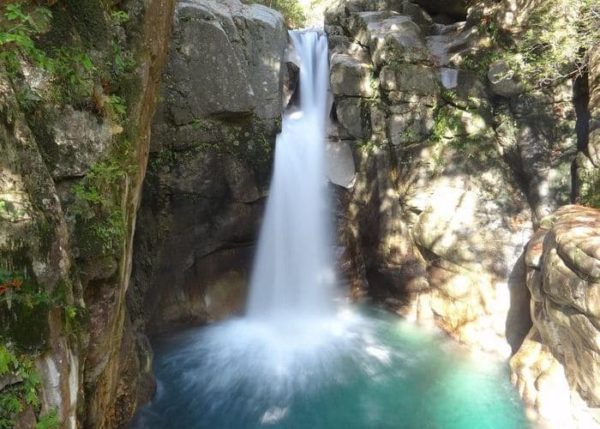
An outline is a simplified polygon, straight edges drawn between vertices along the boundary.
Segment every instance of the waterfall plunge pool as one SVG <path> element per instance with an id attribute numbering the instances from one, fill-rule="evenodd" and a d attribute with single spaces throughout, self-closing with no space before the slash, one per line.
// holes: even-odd
<path id="1" fill-rule="evenodd" d="M 363 308 L 343 311 L 333 320 L 284 320 L 274 329 L 272 323 L 240 319 L 188 330 L 156 342 L 154 368 L 158 386 L 155 399 L 139 412 L 132 427 L 138 429 L 252 429 L 257 428 L 306 429 L 523 429 L 528 427 L 520 400 L 509 382 L 508 371 L 504 365 L 484 357 L 474 358 L 457 345 L 441 335 L 421 330 L 383 311 Z"/>
<path id="2" fill-rule="evenodd" d="M 284 115 L 281 134 L 277 137 L 273 175 L 251 280 L 247 309 L 244 317 L 202 328 L 190 330 L 155 343 L 156 356 L 154 366 L 158 387 L 154 400 L 139 412 L 132 426 L 137 429 L 443 429 L 523 429 L 527 427 L 521 404 L 510 384 L 505 368 L 482 359 L 470 359 L 458 346 L 439 336 L 420 331 L 389 314 L 371 309 L 335 308 L 336 287 L 334 261 L 331 255 L 333 232 L 328 220 L 329 198 L 327 194 L 324 146 L 328 113 L 327 97 L 329 82 L 328 49 L 325 35 L 311 31 L 294 31 L 290 34 L 300 61 L 300 110 Z"/>

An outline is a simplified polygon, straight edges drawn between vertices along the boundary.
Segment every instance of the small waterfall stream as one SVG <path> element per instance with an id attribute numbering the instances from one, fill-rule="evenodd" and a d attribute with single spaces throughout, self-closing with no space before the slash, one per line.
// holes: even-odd
<path id="1" fill-rule="evenodd" d="M 157 390 L 154 400 L 139 412 L 132 425 L 134 429 L 256 429 L 265 427 L 284 429 L 515 429 L 527 428 L 520 402 L 508 381 L 506 369 L 492 362 L 474 362 L 452 343 L 436 334 L 423 332 L 386 313 L 372 309 L 349 308 L 335 302 L 335 286 L 325 178 L 324 151 L 328 80 L 327 43 L 325 36 L 312 32 L 292 32 L 291 36 L 301 59 L 300 108 L 286 115 L 276 145 L 274 173 L 256 257 L 246 315 L 241 318 L 183 332 L 155 343 Z"/>

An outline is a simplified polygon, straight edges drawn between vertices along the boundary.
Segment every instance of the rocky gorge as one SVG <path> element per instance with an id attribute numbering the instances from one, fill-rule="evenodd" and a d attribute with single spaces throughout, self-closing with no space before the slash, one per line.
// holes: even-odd
<path id="1" fill-rule="evenodd" d="M 3 5 L 0 77 L 0 166 L 0 427 L 79 427 L 102 428 L 123 427 L 154 392 L 149 337 L 182 325 L 212 322 L 242 311 L 249 271 L 270 178 L 275 135 L 280 131 L 282 111 L 294 101 L 298 70 L 288 39 L 285 16 L 264 6 L 231 0 L 64 1 Z M 600 408 L 600 309 L 598 305 L 600 213 L 597 209 L 600 132 L 600 61 L 596 46 L 577 46 L 587 53 L 580 72 L 542 82 L 533 74 L 521 74 L 504 52 L 514 52 L 540 17 L 550 14 L 567 29 L 581 24 L 562 2 L 520 1 L 346 0 L 327 3 L 323 27 L 328 36 L 332 101 L 328 147 L 330 188 L 334 194 L 339 266 L 351 297 L 367 296 L 417 324 L 439 327 L 467 347 L 510 359 L 511 377 L 532 418 L 543 427 L 597 428 Z"/>

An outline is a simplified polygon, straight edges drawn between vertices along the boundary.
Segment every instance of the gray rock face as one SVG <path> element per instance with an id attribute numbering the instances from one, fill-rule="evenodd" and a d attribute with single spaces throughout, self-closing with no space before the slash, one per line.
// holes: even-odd
<path id="1" fill-rule="evenodd" d="M 60 180 L 66 178 L 81 177 L 85 175 L 95 163 L 105 159 L 112 142 L 113 134 L 109 122 L 101 122 L 89 112 L 78 111 L 67 105 L 58 115 L 52 129 L 54 136 L 51 143 L 53 147 L 44 149 L 54 155 L 54 167 L 51 172 L 54 179 Z"/>
<path id="2" fill-rule="evenodd" d="M 348 98 L 342 99 L 336 104 L 336 112 L 338 121 L 342 126 L 344 131 L 351 137 L 359 139 L 365 139 L 369 137 L 371 133 L 370 126 L 370 111 L 368 106 L 359 98 Z"/>
<path id="3" fill-rule="evenodd" d="M 387 65 L 382 68 L 380 76 L 380 82 L 381 88 L 385 91 L 392 91 L 419 96 L 435 96 L 439 91 L 439 87 L 437 75 L 433 69 L 427 66 L 408 64 L 401 64 L 397 65 Z"/>
<path id="4" fill-rule="evenodd" d="M 334 54 L 330 60 L 331 74 L 330 78 L 332 92 L 336 95 L 369 97 L 373 95 L 374 91 L 371 78 L 372 68 L 369 64 L 360 61 L 348 54 Z"/>
<path id="5" fill-rule="evenodd" d="M 234 0 L 222 2 L 200 1 L 189 0 L 179 3 L 176 10 L 174 35 L 168 71 L 169 77 L 169 93 L 180 100 L 170 100 L 169 109 L 175 125 L 190 124 L 194 119 L 214 115 L 234 115 L 254 113 L 261 118 L 275 118 L 281 114 L 281 57 L 287 40 L 281 16 L 276 12 L 259 5 L 244 6 Z M 228 78 L 215 79 L 215 75 Z"/>
<path id="6" fill-rule="evenodd" d="M 242 309 L 253 248 L 270 172 L 271 151 L 283 107 L 283 79 L 288 41 L 282 15 L 260 5 L 245 5 L 236 0 L 185 0 L 177 6 L 174 22 L 174 37 L 163 83 L 163 99 L 153 125 L 152 145 L 143 201 L 137 224 L 136 251 L 139 256 L 134 267 L 134 288 L 130 295 L 130 312 L 141 315 L 149 330 L 163 330 L 174 324 L 191 321 L 202 322 L 224 317 Z"/>
<path id="7" fill-rule="evenodd" d="M 374 15 L 370 12 L 358 14 L 358 18 L 364 22 L 365 31 L 358 34 L 357 38 L 369 47 L 373 64 L 377 67 L 387 63 L 400 62 L 418 63 L 427 61 L 429 57 L 420 28 L 410 17 L 396 14 L 392 14 L 387 18 L 382 19 L 380 12 Z"/>
<path id="8" fill-rule="evenodd" d="M 496 61 L 490 65 L 487 76 L 491 84 L 491 88 L 493 92 L 499 95 L 507 97 L 513 96 L 523 92 L 523 88 L 515 78 L 514 73 L 504 61 Z"/>

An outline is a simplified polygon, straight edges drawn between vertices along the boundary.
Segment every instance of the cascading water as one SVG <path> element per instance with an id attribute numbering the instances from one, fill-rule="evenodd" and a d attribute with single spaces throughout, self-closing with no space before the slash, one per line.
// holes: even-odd
<path id="1" fill-rule="evenodd" d="M 290 32 L 301 63 L 300 74 L 300 109 L 285 116 L 282 125 L 282 131 L 276 142 L 274 172 L 252 277 L 247 318 L 274 318 L 284 323 L 298 317 L 333 315 L 332 296 L 334 277 L 330 252 L 325 174 L 325 154 L 324 150 L 328 81 L 327 37 L 316 32 Z"/>
<path id="2" fill-rule="evenodd" d="M 286 115 L 276 143 L 274 174 L 259 242 L 246 315 L 242 318 L 188 331 L 155 344 L 156 357 L 154 365 L 158 385 L 155 399 L 139 412 L 132 427 L 138 429 L 251 429 L 264 427 L 294 429 L 440 429 L 519 429 L 527 427 L 520 404 L 504 373 L 494 365 L 479 366 L 467 359 L 451 344 L 437 336 L 416 331 L 389 315 L 371 310 L 348 309 L 334 303 L 335 289 L 325 178 L 324 152 L 328 75 L 326 37 L 315 32 L 292 32 L 291 36 L 301 61 L 300 84 L 300 108 Z"/>

